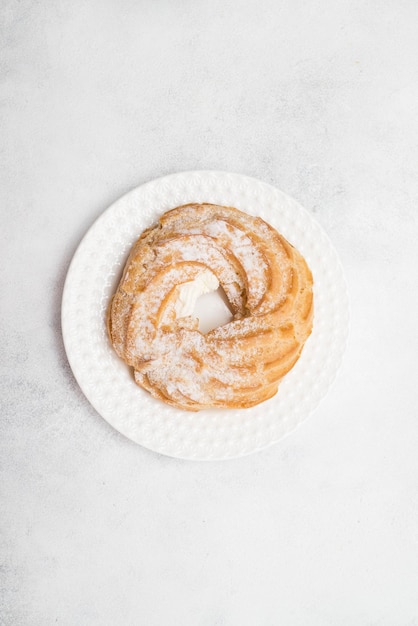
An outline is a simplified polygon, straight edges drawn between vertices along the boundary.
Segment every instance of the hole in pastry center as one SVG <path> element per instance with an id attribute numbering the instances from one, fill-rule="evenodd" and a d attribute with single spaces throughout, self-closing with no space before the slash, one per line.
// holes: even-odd
<path id="1" fill-rule="evenodd" d="M 188 281 L 177 286 L 176 290 L 175 311 L 176 318 L 179 318 L 191 316 L 199 320 L 198 329 L 205 334 L 217 327 L 222 326 L 229 322 L 233 319 L 233 314 L 230 308 L 228 299 L 215 274 L 210 269 L 205 269 L 192 281 Z"/>
<path id="2" fill-rule="evenodd" d="M 217 290 L 200 295 L 196 302 L 192 316 L 199 318 L 199 330 L 205 334 L 217 327 L 224 325 L 230 322 L 233 318 L 229 305 L 227 297 L 222 287 L 220 285 Z"/>

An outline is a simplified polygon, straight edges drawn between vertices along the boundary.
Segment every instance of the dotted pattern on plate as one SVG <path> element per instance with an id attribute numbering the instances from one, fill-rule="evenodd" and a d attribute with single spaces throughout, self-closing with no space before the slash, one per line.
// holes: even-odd
<path id="1" fill-rule="evenodd" d="M 346 284 L 339 259 L 327 236 L 312 216 L 294 200 L 274 187 L 254 179 L 236 174 L 203 171 L 174 174 L 142 185 L 125 195 L 104 212 L 88 231 L 75 253 L 67 275 L 62 301 L 62 330 L 69 363 L 80 386 L 90 403 L 113 427 L 132 440 L 154 451 L 175 457 L 200 460 L 223 459 L 242 456 L 272 445 L 296 427 L 316 408 L 331 386 L 341 362 L 347 339 L 349 323 L 349 308 Z M 109 301 L 116 288 L 130 248 L 143 230 L 153 224 L 166 210 L 190 202 L 207 202 L 235 207 L 248 213 L 262 217 L 286 237 L 306 258 L 314 277 L 315 314 L 313 331 L 298 362 L 281 383 L 276 397 L 250 409 L 238 410 L 215 410 L 190 413 L 178 410 L 155 399 L 135 384 L 130 370 L 115 354 L 107 337 L 106 316 Z"/>

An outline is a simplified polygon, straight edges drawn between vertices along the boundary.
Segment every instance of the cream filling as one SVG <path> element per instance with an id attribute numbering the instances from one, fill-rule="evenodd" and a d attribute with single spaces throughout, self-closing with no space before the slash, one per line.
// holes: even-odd
<path id="1" fill-rule="evenodd" d="M 219 282 L 215 275 L 209 270 L 204 270 L 195 280 L 184 283 L 178 287 L 178 294 L 175 306 L 175 312 L 177 318 L 185 317 L 193 315 L 197 300 L 200 296 L 217 290 L 219 286 Z"/>

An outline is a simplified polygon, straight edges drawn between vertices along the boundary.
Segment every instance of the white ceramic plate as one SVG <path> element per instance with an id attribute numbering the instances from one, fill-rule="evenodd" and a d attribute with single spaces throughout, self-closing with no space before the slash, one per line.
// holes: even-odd
<path id="1" fill-rule="evenodd" d="M 345 280 L 338 257 L 328 238 L 314 219 L 294 200 L 272 186 L 245 176 L 221 172 L 201 171 L 175 174 L 144 184 L 125 195 L 104 212 L 88 231 L 75 253 L 67 275 L 62 302 L 62 327 L 65 346 L 71 367 L 82 390 L 95 409 L 116 429 L 132 440 L 154 451 L 175 457 L 200 460 L 223 459 L 249 454 L 275 443 L 292 430 L 315 409 L 330 387 L 342 359 L 348 332 L 348 300 Z M 237 410 L 214 410 L 191 413 L 173 408 L 155 399 L 134 383 L 131 371 L 115 354 L 108 339 L 105 320 L 109 301 L 117 285 L 130 248 L 143 230 L 154 223 L 161 214 L 171 208 L 190 202 L 205 202 L 233 206 L 248 213 L 262 217 L 279 231 L 303 254 L 313 273 L 315 310 L 313 331 L 296 365 L 284 379 L 275 397 L 253 408 Z"/>

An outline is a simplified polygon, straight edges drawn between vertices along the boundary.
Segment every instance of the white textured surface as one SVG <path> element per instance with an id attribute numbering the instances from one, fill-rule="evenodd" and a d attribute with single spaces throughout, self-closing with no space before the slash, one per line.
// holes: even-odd
<path id="1" fill-rule="evenodd" d="M 417 2 L 340 0 L 172 2 L 3 0 L 2 7 L 1 240 L 1 545 L 0 624 L 10 626 L 89 625 L 296 626 L 415 626 L 418 622 L 418 434 L 416 378 L 418 286 L 417 212 L 418 180 Z M 345 268 L 351 299 L 351 332 L 347 353 L 334 386 L 311 418 L 282 442 L 255 455 L 231 461 L 198 464 L 157 455 L 126 440 L 95 413 L 73 379 L 63 350 L 59 319 L 63 282 L 70 260 L 85 231 L 112 201 L 137 185 L 171 172 L 213 168 L 251 175 L 288 192 L 312 213 L 333 241 Z"/>
<path id="2" fill-rule="evenodd" d="M 71 262 L 64 289 L 62 309 L 62 330 L 67 355 L 74 374 L 85 394 L 97 411 L 122 434 L 152 450 L 178 458 L 206 460 L 233 458 L 260 450 L 278 441 L 292 430 L 315 409 L 328 390 L 340 365 L 348 334 L 349 311 L 345 280 L 337 254 L 317 222 L 294 200 L 273 187 L 249 177 L 221 172 L 188 172 L 167 176 L 145 184 L 125 195 L 107 210 L 88 231 Z M 109 342 L 106 329 L 107 311 L 131 247 L 145 229 L 153 225 L 164 212 L 179 205 L 203 201 L 232 207 L 263 218 L 288 239 L 302 254 L 307 261 L 314 277 L 314 324 L 312 333 L 298 362 L 281 382 L 279 393 L 268 401 L 246 410 L 212 410 L 191 414 L 164 404 L 142 390 L 134 383 L 131 370 L 117 356 Z"/>

